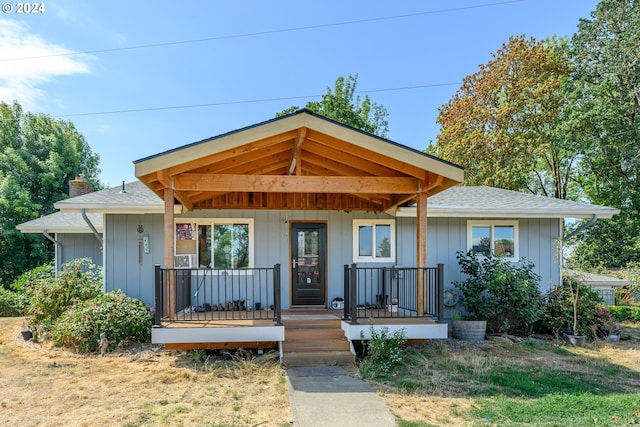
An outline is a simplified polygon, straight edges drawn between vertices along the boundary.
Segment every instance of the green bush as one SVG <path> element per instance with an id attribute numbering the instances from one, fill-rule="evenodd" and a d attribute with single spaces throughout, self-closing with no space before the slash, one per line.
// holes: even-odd
<path id="1" fill-rule="evenodd" d="M 458 252 L 457 257 L 461 270 L 467 277 L 464 281 L 452 283 L 455 287 L 459 289 L 462 295 L 460 302 L 466 312 L 468 317 L 487 321 L 487 327 L 488 331 L 513 333 L 520 332 L 530 332 L 534 324 L 539 318 L 543 310 L 543 299 L 539 290 L 540 276 L 533 272 L 534 265 L 524 259 L 517 263 L 512 263 L 502 258 L 491 255 L 480 257 L 470 251 L 468 253 Z"/>
<path id="2" fill-rule="evenodd" d="M 46 333 L 59 317 L 70 307 L 81 301 L 91 299 L 102 293 L 102 278 L 101 269 L 92 264 L 90 260 L 85 258 L 75 260 L 65 264 L 57 279 L 53 278 L 45 278 L 34 282 L 27 289 L 27 294 L 29 301 L 26 311 L 29 321 L 38 333 Z"/>
<path id="3" fill-rule="evenodd" d="M 25 295 L 20 293 L 5 289 L 0 286 L 0 317 L 16 317 L 23 316 L 25 308 L 27 303 L 27 299 Z"/>
<path id="4" fill-rule="evenodd" d="M 370 328 L 370 339 L 366 347 L 366 359 L 359 370 L 364 377 L 384 377 L 391 373 L 402 365 L 404 359 L 406 340 L 406 332 L 403 328 L 390 333 L 388 327 L 384 327 L 377 331 L 372 325 Z M 361 333 L 361 338 L 364 343 L 364 334 Z"/>
<path id="5" fill-rule="evenodd" d="M 640 322 L 640 306 L 609 306 L 611 316 L 618 322 L 629 321 L 636 322 Z"/>
<path id="6" fill-rule="evenodd" d="M 33 285 L 38 282 L 44 280 L 55 280 L 55 270 L 54 261 L 50 262 L 34 268 L 18 276 L 10 285 L 10 289 L 14 290 L 15 292 L 24 293 Z"/>
<path id="7" fill-rule="evenodd" d="M 581 334 L 585 335 L 591 338 L 595 338 L 594 331 L 597 321 L 597 314 L 603 304 L 602 300 L 597 292 L 593 291 L 589 287 L 579 284 L 575 278 L 565 276 L 562 285 L 554 287 L 547 295 L 544 310 L 539 323 L 536 326 L 536 330 L 543 333 L 551 333 L 557 336 L 572 332 L 573 326 L 573 297 L 572 288 L 578 292 L 577 315 L 577 331 Z"/>
<path id="8" fill-rule="evenodd" d="M 52 328 L 50 335 L 56 345 L 69 347 L 81 353 L 92 352 L 99 350 L 100 333 L 105 333 L 109 344 L 109 351 L 132 342 L 146 342 L 150 340 L 151 328 L 153 324 L 153 316 L 150 308 L 141 301 L 124 295 L 118 292 L 110 292 L 98 296 L 90 300 L 79 303 L 66 311 L 58 320 Z"/>

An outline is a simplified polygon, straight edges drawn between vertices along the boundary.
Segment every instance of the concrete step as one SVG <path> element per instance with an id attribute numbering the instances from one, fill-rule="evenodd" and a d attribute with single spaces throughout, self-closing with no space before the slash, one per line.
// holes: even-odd
<path id="1" fill-rule="evenodd" d="M 340 365 L 344 366 L 349 365 L 353 365 L 355 361 L 354 355 L 348 351 L 296 351 L 296 352 L 283 353 L 283 362 L 286 367 L 326 366 L 331 366 Z"/>

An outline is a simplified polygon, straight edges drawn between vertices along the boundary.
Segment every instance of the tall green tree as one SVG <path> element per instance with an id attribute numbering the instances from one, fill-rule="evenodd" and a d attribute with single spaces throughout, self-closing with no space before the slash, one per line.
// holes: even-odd
<path id="1" fill-rule="evenodd" d="M 584 234 L 576 255 L 587 264 L 620 267 L 631 261 L 640 261 L 640 0 L 602 0 L 591 14 L 591 19 L 582 19 L 572 40 L 573 56 L 576 69 L 576 84 L 580 86 L 582 100 L 574 114 L 582 124 L 584 147 L 581 183 L 590 200 L 596 203 L 620 208 L 622 212 L 610 221 L 599 223 Z"/>
<path id="2" fill-rule="evenodd" d="M 321 100 L 307 103 L 304 107 L 314 112 L 339 122 L 381 137 L 386 137 L 388 133 L 388 113 L 386 108 L 371 101 L 367 94 L 362 100 L 356 93 L 358 74 L 345 77 L 341 76 L 337 78 L 333 90 L 329 87 Z M 278 113 L 276 118 L 298 110 L 300 106 L 293 106 Z"/>
<path id="3" fill-rule="evenodd" d="M 98 177 L 99 156 L 93 153 L 83 135 L 77 131 L 71 122 L 53 119 L 49 115 L 25 113 L 17 102 L 10 104 L 2 102 L 0 106 L 0 285 L 7 285 L 15 277 L 25 271 L 50 260 L 53 254 L 53 246 L 41 235 L 23 235 L 15 229 L 17 224 L 54 212 L 53 203 L 68 197 L 69 181 L 82 174 L 96 189 L 100 188 Z"/>
<path id="4" fill-rule="evenodd" d="M 571 175 L 577 154 L 574 147 L 566 143 L 566 139 L 555 130 L 554 124 L 558 122 L 565 107 L 565 90 L 570 76 L 570 67 L 566 57 L 566 41 L 550 41 L 540 42 L 524 36 L 517 36 L 509 39 L 475 74 L 465 77 L 461 87 L 447 104 L 440 107 L 437 122 L 442 126 L 435 145 L 429 148 L 428 152 L 465 167 L 465 183 L 469 185 L 486 185 L 515 190 L 522 190 L 566 199 Z"/>

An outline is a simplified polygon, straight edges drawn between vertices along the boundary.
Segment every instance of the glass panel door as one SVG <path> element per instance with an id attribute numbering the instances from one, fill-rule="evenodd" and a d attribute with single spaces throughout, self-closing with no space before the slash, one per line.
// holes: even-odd
<path id="1" fill-rule="evenodd" d="M 295 223 L 292 226 L 292 257 L 291 266 L 292 288 L 292 305 L 326 305 L 326 267 L 325 256 L 326 228 L 325 224 Z"/>

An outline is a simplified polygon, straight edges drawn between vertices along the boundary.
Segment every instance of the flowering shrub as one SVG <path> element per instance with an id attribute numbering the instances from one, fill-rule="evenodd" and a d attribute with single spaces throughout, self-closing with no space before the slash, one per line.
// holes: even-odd
<path id="1" fill-rule="evenodd" d="M 606 307 L 601 307 L 596 314 L 596 322 L 597 334 L 604 337 L 611 335 L 618 335 L 620 331 L 620 326 L 612 317 L 610 309 Z"/>
<path id="2" fill-rule="evenodd" d="M 105 333 L 109 344 L 108 349 L 111 350 L 132 342 L 145 342 L 150 340 L 151 328 L 153 324 L 153 312 L 141 301 L 115 291 L 100 295 L 90 300 L 82 302 L 66 311 L 58 320 L 53 327 L 50 334 L 56 345 L 71 347 L 81 353 L 97 351 L 101 333 Z"/>
<path id="3" fill-rule="evenodd" d="M 371 325 L 370 330 L 370 340 L 367 345 L 366 350 L 367 359 L 361 367 L 361 372 L 363 376 L 378 377 L 385 376 L 391 373 L 401 365 L 404 359 L 406 339 L 404 329 L 397 330 L 390 334 L 388 327 L 384 327 L 377 331 Z M 361 333 L 361 339 L 364 340 L 364 334 Z"/>

